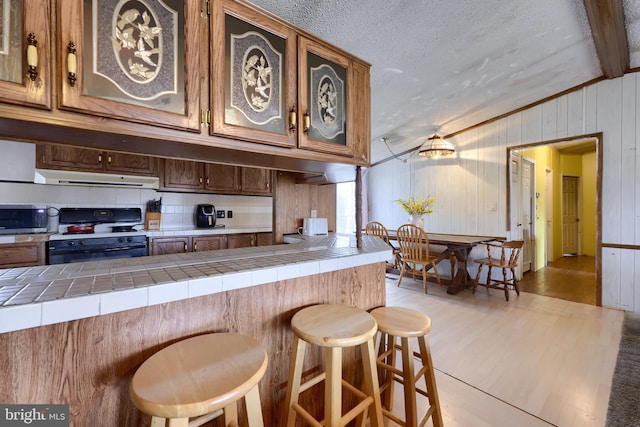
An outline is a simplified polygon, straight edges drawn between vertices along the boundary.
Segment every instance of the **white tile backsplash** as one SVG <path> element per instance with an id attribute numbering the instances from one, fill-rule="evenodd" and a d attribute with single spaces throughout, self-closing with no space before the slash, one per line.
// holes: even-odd
<path id="1" fill-rule="evenodd" d="M 0 182 L 0 203 L 24 203 L 45 204 L 56 208 L 69 207 L 118 207 L 122 208 L 140 207 L 143 212 L 143 221 L 147 201 L 162 198 L 163 205 L 162 212 L 161 229 L 195 228 L 195 211 L 198 204 L 213 204 L 217 210 L 233 211 L 233 218 L 218 218 L 217 222 L 228 227 L 243 227 L 247 226 L 272 227 L 272 198 L 259 196 L 243 196 L 163 192 L 146 189 L 76 186 L 67 186 L 21 183 Z M 57 230 L 57 218 L 53 217 L 50 221 L 49 230 Z"/>

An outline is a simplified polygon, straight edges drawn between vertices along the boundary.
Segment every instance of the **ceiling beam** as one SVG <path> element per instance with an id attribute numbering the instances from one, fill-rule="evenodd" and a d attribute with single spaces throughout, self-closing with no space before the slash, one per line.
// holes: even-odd
<path id="1" fill-rule="evenodd" d="M 629 51 L 624 19 L 623 0 L 583 0 L 590 25 L 593 38 L 603 74 L 607 78 L 614 78 L 622 76 L 630 67 Z"/>

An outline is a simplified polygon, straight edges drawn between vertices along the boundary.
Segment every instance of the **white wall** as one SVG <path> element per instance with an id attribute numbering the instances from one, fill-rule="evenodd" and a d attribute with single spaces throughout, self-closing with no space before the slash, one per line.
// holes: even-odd
<path id="1" fill-rule="evenodd" d="M 161 226 L 163 230 L 195 227 L 194 215 L 197 203 L 214 204 L 217 210 L 233 210 L 233 218 L 218 219 L 217 223 L 223 224 L 227 227 L 242 227 L 246 226 L 265 227 L 272 227 L 272 197 L 220 195 L 159 192 L 148 189 L 139 189 L 71 186 L 0 182 L 0 204 L 28 203 L 49 205 L 57 208 L 68 207 L 104 207 L 111 208 L 138 207 L 142 209 L 143 220 L 147 201 L 162 198 L 163 204 Z M 52 218 L 49 230 L 57 230 L 57 218 Z"/>
<path id="2" fill-rule="evenodd" d="M 623 77 L 598 83 L 453 137 L 451 141 L 458 149 L 454 159 L 423 159 L 413 156 L 407 163 L 391 160 L 369 169 L 367 176 L 368 219 L 381 221 L 392 229 L 405 222 L 407 216 L 392 200 L 412 194 L 419 197 L 431 195 L 437 199 L 434 213 L 425 220 L 425 228 L 433 232 L 440 232 L 499 235 L 510 237 L 506 229 L 506 174 L 507 168 L 506 147 L 529 143 L 603 132 L 602 203 L 602 302 L 604 306 L 640 312 L 640 73 L 633 73 Z M 494 203 L 498 206 L 496 211 L 490 210 Z M 472 257 L 479 254 L 475 248 Z"/>

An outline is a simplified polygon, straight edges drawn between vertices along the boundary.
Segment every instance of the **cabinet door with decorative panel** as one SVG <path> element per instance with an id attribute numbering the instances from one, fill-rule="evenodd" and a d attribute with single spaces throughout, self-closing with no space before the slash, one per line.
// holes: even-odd
<path id="1" fill-rule="evenodd" d="M 353 156 L 354 151 L 352 137 L 348 134 L 349 120 L 349 89 L 351 85 L 352 73 L 351 60 L 319 43 L 304 37 L 299 36 L 298 60 L 299 106 L 302 122 L 298 130 L 298 145 L 302 148 L 346 156 Z"/>
<path id="2" fill-rule="evenodd" d="M 123 120 L 198 131 L 200 126 L 199 113 L 200 101 L 198 44 L 208 41 L 198 40 L 200 18 L 199 2 L 180 0 L 61 0 L 58 7 L 60 28 L 59 47 L 62 94 L 60 107 Z"/>
<path id="3" fill-rule="evenodd" d="M 242 5 L 229 0 L 212 3 L 211 31 L 213 43 L 225 49 L 211 49 L 211 67 L 212 133 L 273 145 L 295 147 L 296 141 L 296 34 L 290 27 L 247 5 Z"/>
<path id="4" fill-rule="evenodd" d="M 49 109 L 51 105 L 51 31 L 50 2 L 46 0 L 0 0 L 0 101 L 4 102 L 41 107 Z"/>

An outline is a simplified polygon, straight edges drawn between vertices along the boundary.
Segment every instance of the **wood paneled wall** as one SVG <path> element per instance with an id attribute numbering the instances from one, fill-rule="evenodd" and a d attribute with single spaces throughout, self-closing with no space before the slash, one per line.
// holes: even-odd
<path id="1" fill-rule="evenodd" d="M 303 218 L 310 217 L 310 211 L 313 209 L 317 210 L 317 217 L 328 218 L 328 227 L 330 231 L 336 231 L 336 184 L 319 185 L 315 184 L 296 184 L 296 173 L 277 171 L 276 176 L 276 182 L 274 186 L 274 235 L 277 243 L 282 243 L 282 234 L 296 233 L 303 222 Z"/>
<path id="2" fill-rule="evenodd" d="M 599 202 L 600 222 L 597 226 L 597 256 L 600 267 L 597 272 L 601 277 L 602 305 L 640 313 L 640 198 L 640 87 L 640 73 L 635 73 L 597 83 L 459 134 L 450 139 L 457 149 L 456 157 L 449 159 L 424 159 L 414 156 L 406 164 L 393 160 L 374 166 L 368 173 L 369 218 L 382 221 L 389 227 L 397 227 L 406 221 L 406 214 L 392 201 L 412 194 L 419 196 L 433 195 L 437 200 L 433 214 L 426 218 L 425 226 L 429 231 L 438 232 L 501 235 L 511 235 L 506 229 L 506 207 L 507 147 L 602 133 L 601 169 L 598 173 L 602 183 L 602 193 Z"/>
<path id="3" fill-rule="evenodd" d="M 149 425 L 149 418 L 136 410 L 129 399 L 129 385 L 132 375 L 145 359 L 171 343 L 198 334 L 225 331 L 237 332 L 253 336 L 264 345 L 269 356 L 269 367 L 260 384 L 260 390 L 266 427 L 282 427 L 282 403 L 285 397 L 292 338 L 290 319 L 300 308 L 317 303 L 339 303 L 369 309 L 385 304 L 385 273 L 384 262 L 370 265 L 273 283 L 112 314 L 8 333 L 0 335 L 2 378 L 0 385 L 0 403 L 68 403 L 70 407 L 70 425 L 74 427 L 98 426 L 105 427 L 140 427 Z M 345 377 L 354 381 L 361 376 L 361 366 L 354 363 L 357 353 L 345 353 Z M 304 372 L 316 370 L 320 363 L 320 352 L 313 349 L 305 360 Z M 309 403 L 317 407 L 319 399 L 307 396 Z M 217 420 L 207 425 L 220 425 Z"/>

